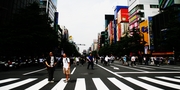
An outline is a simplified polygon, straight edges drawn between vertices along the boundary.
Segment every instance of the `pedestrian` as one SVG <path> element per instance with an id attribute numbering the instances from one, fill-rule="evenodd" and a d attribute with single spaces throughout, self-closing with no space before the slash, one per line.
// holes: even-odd
<path id="1" fill-rule="evenodd" d="M 63 72 L 66 78 L 64 81 L 66 84 L 68 82 L 70 75 L 70 59 L 67 57 L 66 56 L 65 52 L 63 55 Z"/>
<path id="2" fill-rule="evenodd" d="M 135 60 L 136 59 L 135 56 L 132 56 L 131 59 L 131 66 L 136 65 Z"/>
<path id="3" fill-rule="evenodd" d="M 94 68 L 93 69 L 94 63 L 94 59 L 91 53 L 87 58 L 88 62 L 88 64 L 87 69 L 89 69 L 90 64 L 91 66 L 92 71 Z"/>
<path id="4" fill-rule="evenodd" d="M 108 64 L 109 66 L 109 62 L 110 58 L 108 55 L 106 55 L 104 64 L 107 66 Z"/>
<path id="5" fill-rule="evenodd" d="M 55 67 L 57 63 L 57 61 L 55 57 L 52 52 L 50 52 L 48 57 L 47 58 L 45 62 L 47 68 L 48 74 L 48 79 L 49 83 L 53 83 L 54 81 L 53 82 L 54 77 L 53 77 L 55 69 Z"/>

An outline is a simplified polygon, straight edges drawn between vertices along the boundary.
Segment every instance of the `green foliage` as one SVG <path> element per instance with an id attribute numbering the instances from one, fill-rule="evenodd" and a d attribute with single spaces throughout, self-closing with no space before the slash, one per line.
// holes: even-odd
<path id="1" fill-rule="evenodd" d="M 21 9 L 20 8 L 19 13 L 14 14 L 14 16 L 13 20 L 10 24 L 6 26 L 0 27 L 0 33 L 1 39 L 0 37 L 0 42 L 2 42 L 0 45 L 1 54 L 8 55 L 37 55 L 51 51 L 53 51 L 53 48 L 58 46 L 58 38 L 57 34 L 50 25 L 51 23 L 48 18 L 47 15 L 40 15 L 39 13 L 41 12 L 37 3 L 30 4 L 32 5 L 25 7 L 27 8 Z"/>
<path id="2" fill-rule="evenodd" d="M 69 42 L 69 41 L 65 39 L 64 38 L 62 44 L 64 45 L 62 47 L 67 56 L 80 56 L 81 55 L 76 48 L 74 44 Z"/>

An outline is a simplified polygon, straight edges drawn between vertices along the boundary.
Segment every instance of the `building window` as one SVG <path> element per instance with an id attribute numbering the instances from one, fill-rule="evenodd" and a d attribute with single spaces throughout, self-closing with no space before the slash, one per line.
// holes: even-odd
<path id="1" fill-rule="evenodd" d="M 150 8 L 159 8 L 159 5 L 150 5 Z"/>
<path id="2" fill-rule="evenodd" d="M 144 5 L 140 4 L 138 5 L 138 9 L 140 9 L 144 10 Z"/>

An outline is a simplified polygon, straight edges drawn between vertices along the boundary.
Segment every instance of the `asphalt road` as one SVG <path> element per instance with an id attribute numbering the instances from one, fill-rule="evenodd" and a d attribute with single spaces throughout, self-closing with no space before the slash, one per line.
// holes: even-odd
<path id="1" fill-rule="evenodd" d="M 65 77 L 62 72 L 62 68 L 57 66 L 54 74 L 55 82 L 53 83 L 48 83 L 47 76 L 47 72 L 45 68 L 43 67 L 31 67 L 23 68 L 15 70 L 0 72 L 0 90 L 180 90 L 180 66 L 166 65 L 158 67 L 157 66 L 137 65 L 136 67 L 124 66 L 122 65 L 117 61 L 108 66 L 106 66 L 100 63 L 94 66 L 94 70 L 88 69 L 87 68 L 87 63 L 83 66 L 79 65 L 78 66 L 72 65 L 71 68 L 71 72 L 70 79 L 68 83 L 64 83 L 63 81 Z"/>

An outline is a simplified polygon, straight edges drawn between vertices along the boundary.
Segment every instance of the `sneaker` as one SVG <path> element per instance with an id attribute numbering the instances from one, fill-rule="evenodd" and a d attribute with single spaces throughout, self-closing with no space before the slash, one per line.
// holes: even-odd
<path id="1" fill-rule="evenodd" d="M 54 83 L 54 81 L 49 81 L 49 83 Z"/>

